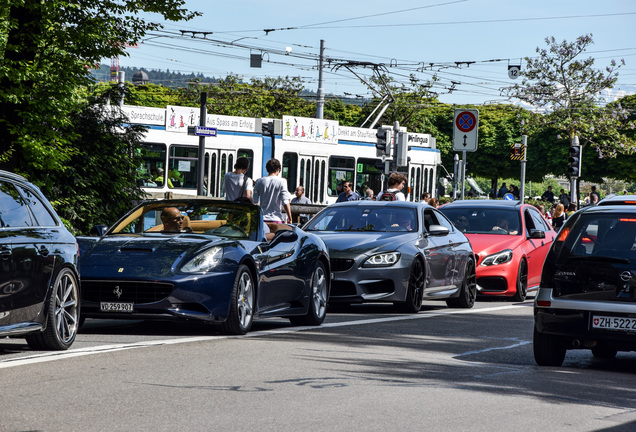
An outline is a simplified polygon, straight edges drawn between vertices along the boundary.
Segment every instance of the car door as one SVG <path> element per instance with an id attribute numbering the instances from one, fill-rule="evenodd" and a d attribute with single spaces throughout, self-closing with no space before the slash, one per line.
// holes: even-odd
<path id="1" fill-rule="evenodd" d="M 300 273 L 298 258 L 298 252 L 299 248 L 298 235 L 294 230 L 285 229 L 277 231 L 271 241 L 263 243 L 260 247 L 262 253 L 260 257 L 262 265 L 261 275 L 259 286 L 258 306 L 261 313 L 288 307 L 301 298 L 304 288 L 304 279 L 300 277 Z"/>
<path id="2" fill-rule="evenodd" d="M 4 227 L 0 227 L 0 326 L 5 325 L 9 323 L 9 312 L 11 308 L 11 299 L 10 295 L 12 290 L 11 286 L 13 279 L 13 275 L 12 256 L 11 245 L 6 235 Z M 0 208 L 4 208 L 2 205 L 2 193 L 0 193 Z"/>
<path id="3" fill-rule="evenodd" d="M 424 235 L 426 239 L 426 245 L 422 249 L 424 255 L 426 259 L 427 271 L 427 279 L 426 290 L 430 292 L 436 292 L 443 291 L 455 288 L 456 275 L 455 277 L 457 263 L 454 256 L 452 236 L 448 234 L 442 235 L 433 235 L 427 234 L 431 225 L 442 225 L 435 210 L 429 208 L 423 210 L 424 231 Z"/>
<path id="4" fill-rule="evenodd" d="M 29 190 L 16 186 L 21 194 L 15 196 L 16 207 L 12 213 L 11 227 L 6 231 L 12 246 L 12 252 L 14 272 L 12 291 L 12 307 L 15 317 L 11 322 L 22 322 L 32 320 L 39 313 L 46 298 L 51 279 L 56 265 L 55 258 L 57 249 L 51 242 L 50 230 L 55 228 L 56 222 L 46 209 L 43 203 Z M 34 211 L 40 215 L 41 223 L 34 217 Z M 40 211 L 45 210 L 46 217 Z"/>
<path id="5" fill-rule="evenodd" d="M 528 265 L 528 288 L 539 286 L 543 263 L 556 234 L 547 223 L 539 211 L 531 207 L 524 208 L 524 219 L 526 231 L 524 234 L 526 239 L 524 247 L 524 252 L 526 256 Z M 546 238 L 531 238 L 530 235 L 532 229 L 544 231 Z"/>

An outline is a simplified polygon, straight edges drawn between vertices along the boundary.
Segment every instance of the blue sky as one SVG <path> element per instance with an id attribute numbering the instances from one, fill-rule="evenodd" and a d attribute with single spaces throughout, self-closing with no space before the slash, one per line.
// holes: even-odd
<path id="1" fill-rule="evenodd" d="M 585 55 L 596 59 L 596 67 L 603 70 L 613 59 L 627 62 L 620 70 L 615 95 L 636 94 L 636 2 L 632 0 L 541 0 L 519 1 L 503 0 L 347 1 L 323 0 L 319 2 L 238 0 L 223 2 L 204 0 L 186 0 L 186 8 L 204 13 L 202 17 L 186 22 L 166 22 L 164 31 L 151 34 L 137 47 L 128 49 L 130 57 L 120 57 L 120 66 L 199 73 L 213 77 L 224 77 L 232 72 L 248 81 L 253 77 L 300 76 L 309 90 L 318 89 L 317 59 L 321 40 L 325 41 L 325 55 L 332 60 L 325 68 L 325 93 L 368 97 L 373 94 L 359 78 L 367 80 L 373 73 L 371 68 L 358 66 L 348 70 L 342 66 L 349 61 L 382 64 L 401 82 L 408 83 L 412 73 L 422 85 L 434 74 L 440 79 L 433 88 L 442 102 L 459 105 L 505 102 L 498 89 L 516 83 L 508 75 L 508 65 L 526 65 L 522 58 L 536 56 L 536 47 L 545 48 L 544 38 L 553 36 L 558 40 L 574 41 L 579 35 L 592 33 L 594 42 Z M 250 68 L 250 54 L 258 54 L 263 58 L 262 68 Z"/>

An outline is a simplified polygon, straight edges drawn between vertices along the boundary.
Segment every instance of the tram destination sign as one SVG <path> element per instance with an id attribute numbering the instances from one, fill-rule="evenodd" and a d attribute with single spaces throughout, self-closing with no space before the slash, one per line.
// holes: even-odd
<path id="1" fill-rule="evenodd" d="M 217 128 L 212 127 L 196 126 L 188 126 L 188 132 L 187 130 L 188 135 L 192 135 L 208 137 L 216 137 L 217 135 Z"/>

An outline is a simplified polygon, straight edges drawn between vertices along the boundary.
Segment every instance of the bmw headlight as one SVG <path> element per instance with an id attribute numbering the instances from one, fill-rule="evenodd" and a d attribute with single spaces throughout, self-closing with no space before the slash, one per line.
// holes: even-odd
<path id="1" fill-rule="evenodd" d="M 513 251 L 509 249 L 504 250 L 488 256 L 484 258 L 480 265 L 485 266 L 489 266 L 503 264 L 508 262 L 512 260 L 513 256 Z"/>
<path id="2" fill-rule="evenodd" d="M 186 273 L 203 273 L 211 270 L 220 263 L 223 256 L 223 248 L 219 247 L 213 247 L 202 252 L 185 264 L 181 270 Z"/>
<path id="3" fill-rule="evenodd" d="M 363 267 L 388 267 L 392 266 L 397 263 L 400 257 L 400 252 L 388 252 L 386 253 L 381 253 L 373 255 L 366 260 L 363 264 Z"/>

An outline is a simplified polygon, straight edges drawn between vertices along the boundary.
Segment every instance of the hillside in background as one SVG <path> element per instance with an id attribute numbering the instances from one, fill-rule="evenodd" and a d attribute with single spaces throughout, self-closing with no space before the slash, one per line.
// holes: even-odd
<path id="1" fill-rule="evenodd" d="M 148 76 L 148 82 L 159 85 L 171 88 L 187 87 L 188 82 L 196 80 L 207 83 L 219 82 L 216 78 L 207 77 L 200 73 L 198 74 L 191 73 L 185 74 L 178 72 L 163 71 L 154 69 L 137 68 L 125 67 L 120 67 L 120 71 L 125 72 L 125 80 L 131 82 L 133 77 L 134 73 L 140 70 L 144 71 Z M 110 80 L 110 65 L 105 64 L 101 64 L 99 69 L 93 69 L 90 74 L 99 82 L 105 82 Z"/>

